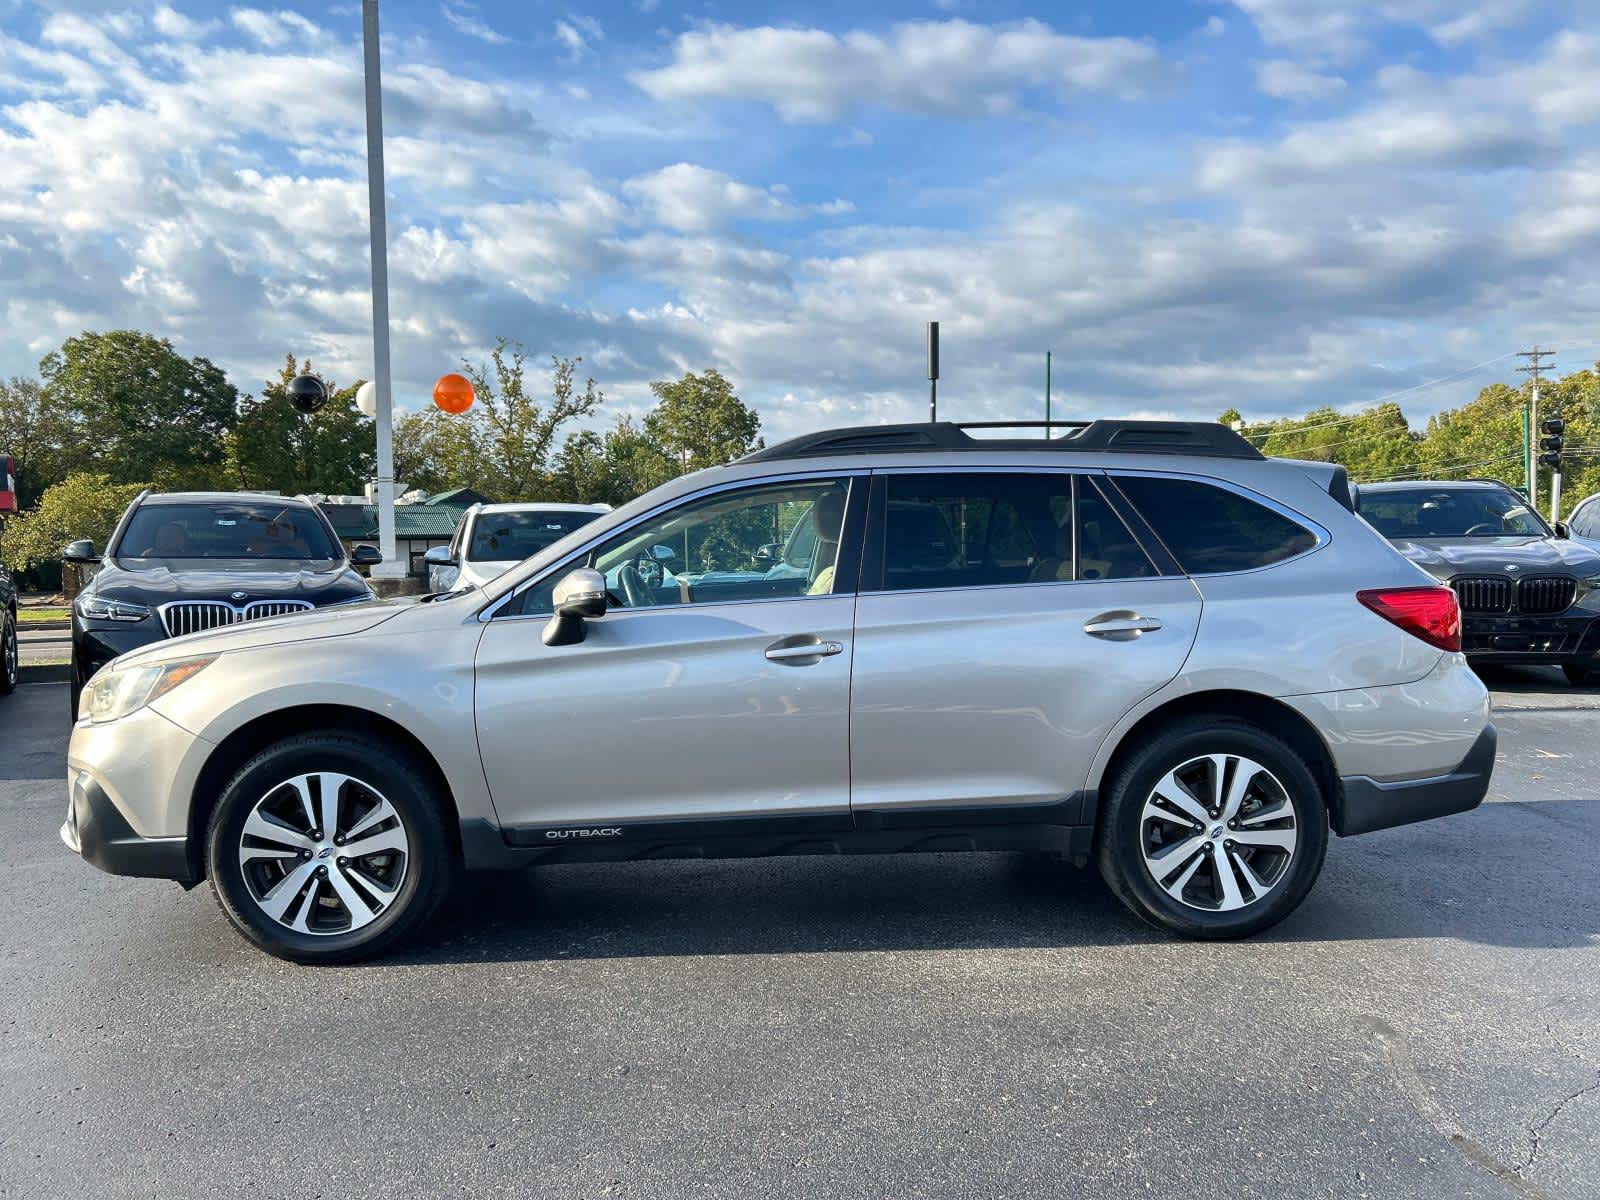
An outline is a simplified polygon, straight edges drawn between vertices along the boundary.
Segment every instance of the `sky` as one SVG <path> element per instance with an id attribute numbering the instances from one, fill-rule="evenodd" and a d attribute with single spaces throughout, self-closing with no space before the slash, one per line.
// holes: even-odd
<path id="1" fill-rule="evenodd" d="M 941 417 L 1032 420 L 1043 416 L 1045 351 L 1053 352 L 1056 416 L 1277 416 L 1396 397 L 1414 419 L 1469 399 L 1535 341 L 1557 347 L 1563 372 L 1600 358 L 1600 4 L 1593 0 L 1174 0 L 847 2 L 383 0 L 382 13 L 392 330 L 397 405 L 425 405 L 434 377 L 512 337 L 537 361 L 577 354 L 608 396 L 608 418 L 649 404 L 648 382 L 714 366 L 761 412 L 769 439 L 832 425 L 925 418 L 924 321 L 942 321 Z M 359 4 L 249 7 L 190 0 L 0 0 L 0 375 L 34 374 L 39 358 L 82 329 L 142 328 L 225 367 L 241 390 L 257 392 L 290 351 L 342 384 L 372 371 Z"/>

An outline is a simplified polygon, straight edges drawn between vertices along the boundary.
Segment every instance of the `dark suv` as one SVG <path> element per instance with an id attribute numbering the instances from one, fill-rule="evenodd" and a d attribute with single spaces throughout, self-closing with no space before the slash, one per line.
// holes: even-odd
<path id="1" fill-rule="evenodd" d="M 10 694 L 17 684 L 19 672 L 19 652 L 17 634 L 17 597 L 12 581 L 4 567 L 0 565 L 0 695 Z"/>
<path id="2" fill-rule="evenodd" d="M 1572 683 L 1583 683 L 1600 664 L 1600 553 L 1568 538 L 1565 526 L 1547 524 L 1519 493 L 1497 480 L 1362 484 L 1355 490 L 1357 511 L 1406 556 L 1456 591 L 1462 611 L 1463 649 L 1472 663 L 1560 665 Z"/>
<path id="3" fill-rule="evenodd" d="M 374 593 L 353 567 L 379 561 L 377 550 L 360 546 L 348 559 L 333 528 L 319 508 L 306 498 L 232 493 L 145 493 L 134 499 L 114 531 L 102 557 L 88 540 L 71 543 L 63 555 L 68 563 L 98 563 L 100 568 L 72 605 L 71 699 L 75 715 L 81 689 L 112 658 L 154 641 L 251 620 L 371 599 Z"/>

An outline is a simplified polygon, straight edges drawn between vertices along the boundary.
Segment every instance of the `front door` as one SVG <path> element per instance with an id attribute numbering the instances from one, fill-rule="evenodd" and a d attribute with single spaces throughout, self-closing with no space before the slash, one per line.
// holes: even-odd
<path id="1" fill-rule="evenodd" d="M 1027 818 L 1054 824 L 1079 824 L 1078 799 L 1097 747 L 1124 712 L 1175 676 L 1193 644 L 1201 608 L 1197 590 L 1185 576 L 1162 575 L 1089 475 L 1044 471 L 914 471 L 876 475 L 857 612 L 852 698 L 852 798 L 858 819 L 894 811 L 898 820 L 932 824 Z"/>
<path id="2" fill-rule="evenodd" d="M 849 700 L 855 572 L 860 553 L 839 555 L 841 537 L 860 526 L 864 511 L 845 522 L 851 479 L 835 475 L 729 487 L 696 497 L 608 536 L 588 556 L 607 579 L 610 610 L 587 623 L 583 642 L 550 648 L 540 641 L 562 566 L 522 595 L 516 614 L 496 617 L 486 629 L 477 658 L 476 707 L 480 749 L 497 813 L 518 840 L 536 840 L 574 827 L 620 829 L 622 839 L 662 822 L 703 821 L 728 834 L 773 827 L 830 829 L 849 824 Z M 817 527 L 816 544 L 805 563 L 771 560 L 803 518 Z M 864 509 L 864 487 L 852 505 Z"/>

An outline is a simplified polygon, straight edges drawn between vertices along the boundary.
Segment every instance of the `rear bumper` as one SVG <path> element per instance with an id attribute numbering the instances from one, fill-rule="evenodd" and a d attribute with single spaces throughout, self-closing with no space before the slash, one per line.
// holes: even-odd
<path id="1" fill-rule="evenodd" d="M 1486 725 L 1462 762 L 1449 773 L 1417 779 L 1381 782 L 1365 776 L 1344 776 L 1331 821 L 1334 831 L 1341 836 L 1351 836 L 1467 811 L 1480 805 L 1487 792 L 1496 755 L 1497 731 L 1492 724 Z"/>

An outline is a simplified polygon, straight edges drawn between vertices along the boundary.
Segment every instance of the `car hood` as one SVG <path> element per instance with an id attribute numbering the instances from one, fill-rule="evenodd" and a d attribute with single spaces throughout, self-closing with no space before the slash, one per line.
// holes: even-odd
<path id="1" fill-rule="evenodd" d="M 89 585 L 96 595 L 154 606 L 178 600 L 220 600 L 241 604 L 257 600 L 300 599 L 319 606 L 362 598 L 371 592 L 363 578 L 346 564 L 295 560 L 160 560 L 119 559 L 106 561 Z"/>
<path id="2" fill-rule="evenodd" d="M 1565 573 L 1585 577 L 1600 575 L 1600 553 L 1571 540 L 1545 537 L 1488 537 L 1397 540 L 1393 543 L 1402 554 L 1440 579 L 1471 572 L 1527 574 L 1545 572 Z"/>
<path id="3" fill-rule="evenodd" d="M 268 645 L 282 645 L 361 633 L 373 628 L 415 607 L 416 597 L 375 600 L 254 620 L 160 641 L 115 659 L 118 667 L 129 663 L 176 659 L 202 654 L 216 654 Z"/>
<path id="4" fill-rule="evenodd" d="M 480 585 L 495 579 L 519 564 L 522 560 L 469 560 L 461 566 L 457 586 Z"/>

